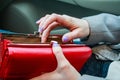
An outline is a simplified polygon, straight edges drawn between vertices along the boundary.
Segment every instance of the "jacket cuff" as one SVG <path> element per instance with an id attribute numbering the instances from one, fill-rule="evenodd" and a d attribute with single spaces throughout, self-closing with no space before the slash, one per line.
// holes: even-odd
<path id="1" fill-rule="evenodd" d="M 118 17 L 114 15 L 103 13 L 98 15 L 82 18 L 82 19 L 87 20 L 89 24 L 90 30 L 90 34 L 88 40 L 83 43 L 90 45 L 98 44 L 102 42 L 107 43 L 118 43 L 120 39 L 119 37 L 118 39 L 120 27 L 118 27 L 120 24 L 119 20 L 120 21 Z M 114 20 L 114 25 L 113 23 Z"/>
<path id="2" fill-rule="evenodd" d="M 102 24 L 104 24 L 103 20 L 103 16 L 101 14 L 99 15 L 91 16 L 83 18 L 83 19 L 88 21 L 90 29 L 90 33 L 88 39 L 89 40 L 84 41 L 84 43 L 89 45 L 93 44 L 97 44 L 98 42 L 102 41 L 103 35 L 102 31 L 103 33 L 104 31 L 104 27 L 106 26 Z M 99 20 L 99 21 L 98 22 L 98 20 Z M 101 37 L 101 35 L 102 35 L 102 36 Z"/>

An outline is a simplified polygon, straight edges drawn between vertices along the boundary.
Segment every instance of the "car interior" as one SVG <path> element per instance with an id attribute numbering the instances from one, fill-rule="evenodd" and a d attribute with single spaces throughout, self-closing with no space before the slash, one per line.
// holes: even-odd
<path id="1" fill-rule="evenodd" d="M 12 32 L 25 34 L 32 34 L 36 31 L 38 31 L 38 26 L 36 23 L 37 19 L 38 20 L 47 14 L 57 13 L 58 14 L 64 14 L 79 18 L 83 18 L 84 17 L 96 15 L 102 13 L 108 13 L 118 15 L 120 15 L 120 0 L 0 0 L 0 30 L 6 30 Z M 69 32 L 69 30 L 61 26 L 58 26 L 58 27 L 52 30 L 50 34 L 55 36 L 55 35 L 62 35 L 68 32 Z M 22 36 L 23 39 L 20 39 L 20 35 L 17 35 L 17 38 L 13 39 L 10 40 L 14 42 L 17 43 L 21 43 L 21 41 L 24 43 L 28 42 L 31 43 L 32 43 L 33 37 L 31 37 L 32 39 L 29 38 L 27 41 L 26 39 L 26 36 L 24 36 L 25 38 L 23 38 L 23 35 Z M 120 52 L 120 43 L 116 45 L 110 45 L 115 49 L 119 49 Z M 39 43 L 40 43 L 40 39 L 38 36 L 37 39 L 34 39 L 34 42 Z M 54 38 L 57 42 L 58 38 L 58 37 L 54 37 Z M 48 36 L 50 37 L 50 41 L 48 38 L 49 44 L 50 42 L 52 37 Z M 0 64 L 2 62 L 1 53 L 0 56 L 1 60 Z M 6 39 L 11 37 L 7 36 Z M 59 40 L 61 40 L 61 36 L 59 38 Z M 18 40 L 18 42 L 16 42 L 14 41 Z M 16 50 L 16 51 L 20 52 L 17 50 Z M 0 36 L 1 38 L 1 33 Z M 28 39 L 28 35 L 27 36 Z M 26 40 L 26 42 L 24 41 Z M 23 44 L 22 46 L 24 46 Z M 1 46 L 0 47 L 2 49 Z M 4 47 L 6 47 L 5 45 Z M 2 50 L 0 51 L 2 52 Z M 22 57 L 24 57 L 23 55 Z M 7 42 L 6 43 L 7 45 Z M 24 63 L 24 60 L 23 61 Z M 14 72 L 14 69 L 13 70 Z"/>
<path id="2" fill-rule="evenodd" d="M 38 27 L 35 22 L 47 14 L 55 13 L 62 14 L 66 14 L 71 16 L 80 18 L 88 16 L 94 15 L 105 12 L 114 14 L 118 15 L 120 14 L 120 10 L 119 5 L 120 1 L 118 0 L 0 0 L 0 28 L 2 29 L 9 30 L 13 32 L 22 33 L 34 33 L 32 32 L 37 31 Z M 51 34 L 63 34 L 67 32 L 68 32 L 68 30 L 64 28 L 60 27 L 58 27 L 51 31 Z"/>

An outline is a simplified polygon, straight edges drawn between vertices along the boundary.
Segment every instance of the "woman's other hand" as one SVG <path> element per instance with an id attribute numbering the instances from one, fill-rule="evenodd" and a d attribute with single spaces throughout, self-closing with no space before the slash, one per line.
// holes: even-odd
<path id="1" fill-rule="evenodd" d="M 39 24 L 39 32 L 42 33 L 41 40 L 42 43 L 45 43 L 47 39 L 47 38 L 49 35 L 51 30 L 56 27 L 59 26 L 63 26 L 70 30 L 71 31 L 63 35 L 62 40 L 63 42 L 67 42 L 73 39 L 78 38 L 83 38 L 89 35 L 90 32 L 88 22 L 86 20 L 80 19 L 66 15 L 61 15 L 53 13 L 54 14 L 48 15 L 47 15 L 43 17 L 35 23 Z"/>

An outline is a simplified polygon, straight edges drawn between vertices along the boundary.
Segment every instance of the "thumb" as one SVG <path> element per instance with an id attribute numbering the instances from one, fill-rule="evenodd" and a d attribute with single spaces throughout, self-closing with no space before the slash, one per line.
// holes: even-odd
<path id="1" fill-rule="evenodd" d="M 62 49 L 58 43 L 57 42 L 53 42 L 52 48 L 53 50 L 53 52 L 56 58 L 58 65 L 58 67 L 61 67 L 66 64 L 69 64 L 68 60 L 66 59 L 63 53 Z"/>
<path id="2" fill-rule="evenodd" d="M 80 36 L 80 35 L 79 31 L 80 33 L 79 29 L 76 29 L 71 32 L 69 32 L 63 35 L 62 39 L 62 43 L 63 41 L 64 43 L 72 40 L 76 38 L 79 38 Z"/>

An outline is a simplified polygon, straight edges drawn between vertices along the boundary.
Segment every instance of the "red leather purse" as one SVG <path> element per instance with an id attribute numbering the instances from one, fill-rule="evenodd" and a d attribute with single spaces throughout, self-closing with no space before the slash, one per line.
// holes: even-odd
<path id="1" fill-rule="evenodd" d="M 79 71 L 80 71 L 82 67 L 89 57 L 90 57 L 91 53 L 91 49 L 88 47 L 84 45 L 72 44 L 72 42 L 70 42 L 66 44 L 60 43 L 61 36 L 50 36 L 48 39 L 48 43 L 44 44 L 41 44 L 40 42 L 40 38 L 30 34 L 22 35 L 24 34 L 1 34 L 0 37 L 0 77 L 4 80 L 26 80 L 40 75 L 47 72 L 51 72 L 51 71 L 55 70 L 55 69 L 57 65 L 56 59 L 52 51 L 52 47 L 49 43 L 50 40 L 57 40 L 60 44 L 63 50 L 64 54 L 66 57 L 75 68 Z"/>

